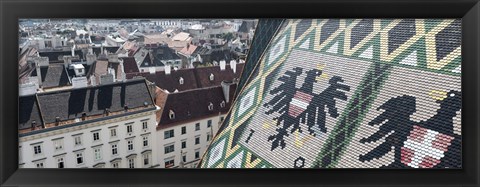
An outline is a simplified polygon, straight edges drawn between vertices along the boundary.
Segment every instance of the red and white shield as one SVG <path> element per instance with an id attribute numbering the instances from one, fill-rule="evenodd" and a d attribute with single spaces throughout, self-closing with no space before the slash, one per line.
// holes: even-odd
<path id="1" fill-rule="evenodd" d="M 290 104 L 288 112 L 289 115 L 296 118 L 299 115 L 304 111 L 305 111 L 307 107 L 311 101 L 313 97 L 313 96 L 297 90 Z"/>
<path id="2" fill-rule="evenodd" d="M 413 129 L 401 149 L 401 162 L 404 164 L 414 168 L 431 168 L 440 163 L 440 160 L 444 157 L 444 153 L 447 152 L 448 148 L 451 144 L 451 141 L 455 138 L 448 135 L 442 134 L 438 132 L 418 126 L 413 126 Z"/>

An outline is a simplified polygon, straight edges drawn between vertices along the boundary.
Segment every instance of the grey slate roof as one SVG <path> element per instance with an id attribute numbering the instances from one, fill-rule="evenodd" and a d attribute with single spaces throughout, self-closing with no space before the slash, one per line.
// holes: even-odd
<path id="1" fill-rule="evenodd" d="M 22 96 L 19 99 L 19 130 L 26 129 L 31 127 L 31 123 L 34 119 L 38 125 L 51 123 L 55 122 L 56 117 L 59 117 L 61 121 L 72 120 L 76 118 L 81 118 L 84 111 L 87 116 L 102 115 L 107 107 L 110 112 L 123 111 L 125 103 L 131 109 L 145 107 L 145 102 L 149 108 L 154 106 L 153 100 L 151 96 L 148 88 L 144 79 L 132 80 L 105 85 L 75 89 L 65 90 L 54 92 L 37 93 L 36 95 Z M 36 101 L 35 97 L 39 98 Z M 44 121 L 41 120 L 43 116 Z"/>
<path id="2" fill-rule="evenodd" d="M 30 95 L 28 96 L 23 96 L 19 98 L 19 124 L 18 128 L 21 129 L 26 129 L 31 128 L 31 125 L 34 120 L 38 126 L 42 124 L 41 116 L 40 113 L 38 109 L 38 104 L 35 95 Z"/>
<path id="3" fill-rule="evenodd" d="M 250 29 L 255 27 L 255 21 L 254 21 L 247 20 L 243 21 L 239 28 L 238 32 L 248 33 Z"/>
<path id="4" fill-rule="evenodd" d="M 50 93 L 39 94 L 38 98 L 45 123 L 54 123 L 56 117 L 60 117 L 60 121 L 68 120 L 72 120 L 76 118 L 81 118 L 84 111 L 89 116 L 103 114 L 107 107 L 112 112 L 122 111 L 125 104 L 130 108 L 135 108 L 144 106 L 145 101 L 149 105 L 154 104 L 144 79 L 139 80 L 134 80 L 123 83 L 118 83 L 93 87 L 90 87 Z"/>
<path id="5" fill-rule="evenodd" d="M 40 68 L 42 81 L 42 87 L 44 88 L 48 88 L 66 86 L 70 84 L 69 78 L 68 77 L 67 70 L 65 69 L 63 64 L 50 64 L 49 66 Z M 32 76 L 36 76 L 37 74 L 36 70 L 32 70 Z"/>
<path id="6" fill-rule="evenodd" d="M 174 50 L 170 48 L 166 45 L 159 45 L 158 47 L 150 48 L 149 49 L 151 50 L 141 50 L 148 53 L 140 64 L 140 67 L 147 67 L 160 66 L 164 66 L 165 64 L 160 61 L 177 60 L 181 58 L 176 54 Z"/>

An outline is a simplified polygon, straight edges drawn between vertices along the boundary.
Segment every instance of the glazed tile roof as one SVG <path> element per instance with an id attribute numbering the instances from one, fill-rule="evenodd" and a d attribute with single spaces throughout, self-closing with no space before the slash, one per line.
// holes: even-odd
<path id="1" fill-rule="evenodd" d="M 404 169 L 429 168 L 463 168 L 462 143 L 461 34 L 461 19 L 292 19 L 285 21 L 264 50 L 254 52 L 262 55 L 258 60 L 245 62 L 255 65 L 244 87 L 239 93 L 218 133 L 201 159 L 200 168 L 381 168 Z"/>

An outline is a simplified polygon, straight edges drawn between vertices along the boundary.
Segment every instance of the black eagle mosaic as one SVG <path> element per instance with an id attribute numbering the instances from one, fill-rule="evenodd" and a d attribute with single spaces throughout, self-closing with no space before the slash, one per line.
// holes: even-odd
<path id="1" fill-rule="evenodd" d="M 223 130 L 217 134 L 202 160 L 200 167 L 209 168 L 399 168 L 414 169 L 437 168 L 462 168 L 461 103 L 461 19 L 307 19 L 301 20 L 287 20 L 271 41 L 259 60 L 254 68 L 255 76 L 249 77 L 246 85 L 239 94 L 223 126 Z"/>

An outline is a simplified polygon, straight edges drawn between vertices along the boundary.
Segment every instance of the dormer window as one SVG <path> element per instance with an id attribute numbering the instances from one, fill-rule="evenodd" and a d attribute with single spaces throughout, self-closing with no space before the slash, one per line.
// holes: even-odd
<path id="1" fill-rule="evenodd" d="M 208 110 L 211 111 L 213 110 L 213 104 L 210 102 L 208 106 Z"/>
<path id="2" fill-rule="evenodd" d="M 214 76 L 212 72 L 209 77 L 210 81 L 213 81 L 214 80 Z"/>
<path id="3" fill-rule="evenodd" d="M 169 112 L 169 118 L 171 119 L 175 119 L 175 114 L 171 109 Z"/>
<path id="4" fill-rule="evenodd" d="M 58 126 L 60 122 L 60 117 L 56 117 L 55 120 L 55 126 Z"/>
<path id="5" fill-rule="evenodd" d="M 31 123 L 31 130 L 34 130 L 36 126 L 36 122 L 34 119 Z"/>
<path id="6" fill-rule="evenodd" d="M 224 108 L 225 106 L 225 101 L 222 101 L 220 104 L 221 108 Z"/>
<path id="7" fill-rule="evenodd" d="M 184 79 L 181 77 L 180 76 L 179 83 L 181 85 L 185 84 L 184 83 Z"/>
<path id="8" fill-rule="evenodd" d="M 86 112 L 83 112 L 82 115 L 82 121 L 85 121 L 87 116 Z"/>

